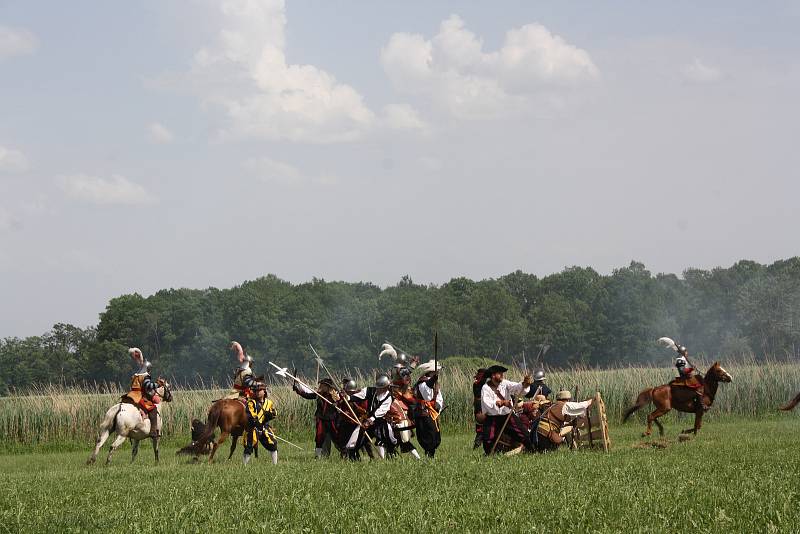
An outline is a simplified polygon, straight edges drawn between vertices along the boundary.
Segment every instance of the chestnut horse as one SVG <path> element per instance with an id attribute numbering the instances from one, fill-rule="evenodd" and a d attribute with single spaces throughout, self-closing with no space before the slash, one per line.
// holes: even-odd
<path id="1" fill-rule="evenodd" d="M 635 404 L 624 412 L 623 424 L 635 412 L 652 401 L 656 409 L 647 416 L 647 427 L 643 436 L 650 436 L 652 428 L 652 423 L 655 422 L 659 429 L 660 435 L 664 436 L 664 428 L 657 419 L 673 409 L 683 412 L 695 414 L 694 428 L 683 430 L 682 434 L 695 433 L 702 427 L 703 408 L 697 409 L 694 402 L 695 392 L 690 388 L 683 386 L 674 386 L 667 384 L 644 390 L 638 396 Z M 715 362 L 702 379 L 704 386 L 703 404 L 710 407 L 713 403 L 720 382 L 728 383 L 732 381 L 731 375 L 720 366 L 719 362 Z"/>
<path id="2" fill-rule="evenodd" d="M 210 441 L 212 446 L 209 458 L 209 462 L 213 461 L 215 453 L 221 444 L 231 435 L 232 441 L 228 460 L 233 456 L 239 438 L 247 429 L 248 420 L 244 404 L 237 399 L 221 399 L 214 402 L 210 407 L 204 434 L 191 444 L 179 450 L 177 454 L 192 454 L 196 455 L 203 454 Z M 221 433 L 217 440 L 213 440 L 213 433 L 218 426 Z"/>
<path id="3" fill-rule="evenodd" d="M 793 409 L 799 402 L 800 404 L 800 393 L 798 393 L 794 398 L 785 405 L 780 407 L 779 409 L 784 411 L 788 411 Z"/>

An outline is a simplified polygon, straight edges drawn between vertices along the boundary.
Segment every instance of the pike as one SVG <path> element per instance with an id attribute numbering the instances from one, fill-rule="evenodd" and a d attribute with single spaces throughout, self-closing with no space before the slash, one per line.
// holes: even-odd
<path id="1" fill-rule="evenodd" d="M 309 386 L 295 376 L 289 373 L 286 368 L 282 368 L 271 362 L 267 362 L 278 370 L 275 374 L 284 378 L 290 378 L 297 383 L 316 394 L 318 397 L 332 406 L 346 417 L 356 424 L 361 424 L 356 420 L 355 420 L 348 414 L 342 410 L 334 403 L 320 394 L 320 393 Z"/>
<path id="2" fill-rule="evenodd" d="M 296 448 L 300 450 L 304 450 L 303 448 L 285 439 L 278 436 L 271 429 L 266 432 L 272 437 L 287 444 Z"/>
<path id="3" fill-rule="evenodd" d="M 363 429 L 365 429 L 363 423 L 360 423 L 358 417 L 349 402 L 347 397 L 347 393 L 343 391 L 335 385 L 336 384 L 336 380 L 331 373 L 320 356 L 311 344 L 309 342 L 309 346 L 316 357 L 317 362 L 319 363 L 326 372 L 331 380 L 334 384 L 334 387 L 337 391 L 341 392 L 341 396 L 352 415 L 352 417 L 347 416 L 356 424 Z M 364 434 L 370 442 L 370 443 L 374 445 L 374 441 L 368 433 L 364 432 Z M 338 410 L 343 413 L 343 410 Z"/>

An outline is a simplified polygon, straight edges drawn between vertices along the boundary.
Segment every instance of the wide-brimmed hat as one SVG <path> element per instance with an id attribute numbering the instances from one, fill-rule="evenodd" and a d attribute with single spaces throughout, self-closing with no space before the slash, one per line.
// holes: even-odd
<path id="1" fill-rule="evenodd" d="M 326 385 L 330 387 L 334 387 L 334 383 L 332 379 L 328 378 L 323 378 L 318 381 L 318 384 L 322 385 Z"/>
<path id="2" fill-rule="evenodd" d="M 567 401 L 571 400 L 572 396 L 571 397 L 571 392 L 567 390 L 560 390 L 556 395 L 556 400 L 559 401 Z"/>
<path id="3" fill-rule="evenodd" d="M 504 366 L 498 364 L 490 366 L 486 369 L 485 374 L 489 376 L 490 376 L 496 373 L 504 373 L 508 371 L 508 368 Z"/>

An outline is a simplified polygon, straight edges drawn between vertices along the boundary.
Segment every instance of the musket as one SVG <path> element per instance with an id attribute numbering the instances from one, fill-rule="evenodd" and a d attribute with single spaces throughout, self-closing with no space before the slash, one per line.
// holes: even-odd
<path id="1" fill-rule="evenodd" d="M 341 398 L 345 403 L 352 415 L 351 421 L 355 422 L 360 428 L 365 429 L 364 425 L 360 421 L 358 417 L 349 402 L 348 399 L 347 393 L 336 386 L 336 380 L 325 364 L 324 362 L 312 345 L 309 342 L 309 346 L 315 355 L 318 362 L 326 372 L 334 385 L 333 387 L 340 393 Z M 365 432 L 365 435 L 370 442 L 374 445 L 374 441 L 369 434 Z"/>
<path id="2" fill-rule="evenodd" d="M 360 424 L 357 420 L 355 420 L 348 414 L 339 408 L 335 403 L 328 399 L 296 377 L 291 374 L 284 368 L 282 368 L 270 361 L 269 364 L 279 370 L 275 374 L 284 378 L 290 378 L 297 383 L 316 394 L 318 398 L 319 398 L 331 405 L 346 417 L 356 424 Z"/>
<path id="3" fill-rule="evenodd" d="M 505 429 L 509 420 L 510 420 L 511 416 L 516 414 L 516 410 L 513 405 L 513 395 L 512 398 L 512 405 L 511 410 L 505 420 L 503 425 L 494 442 L 491 450 L 490 455 L 494 453 L 497 444 L 502 436 Z M 541 390 L 541 386 L 539 386 L 536 391 L 537 395 Z"/>

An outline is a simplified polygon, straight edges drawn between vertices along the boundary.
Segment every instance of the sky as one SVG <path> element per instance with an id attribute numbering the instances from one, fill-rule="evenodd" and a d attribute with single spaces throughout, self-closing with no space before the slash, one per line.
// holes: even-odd
<path id="1" fill-rule="evenodd" d="M 27 1 L 0 1 L 0 337 L 38 335 L 58 322 L 93 326 L 110 298 L 127 293 L 151 294 L 164 287 L 228 287 L 271 273 L 295 283 L 317 278 L 391 285 L 407 274 L 419 283 L 442 283 L 454 277 L 494 278 L 518 269 L 543 276 L 573 265 L 590 266 L 604 274 L 638 260 L 655 273 L 727 266 L 744 258 L 766 263 L 800 253 L 797 216 L 800 194 L 798 137 L 800 80 L 800 6 L 791 2 L 394 2 L 239 0 L 144 0 L 139 2 Z"/>

